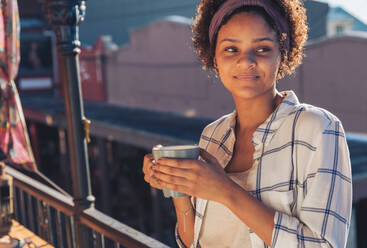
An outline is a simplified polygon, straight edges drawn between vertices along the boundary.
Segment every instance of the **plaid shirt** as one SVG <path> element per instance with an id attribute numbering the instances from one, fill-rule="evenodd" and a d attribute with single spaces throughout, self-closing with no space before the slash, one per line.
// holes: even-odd
<path id="1" fill-rule="evenodd" d="M 343 128 L 338 118 L 325 110 L 306 104 L 300 104 L 295 94 L 291 91 L 287 91 L 286 96 L 278 107 L 265 122 L 258 127 L 253 136 L 253 142 L 255 149 L 253 166 L 249 171 L 247 187 L 252 195 L 276 211 L 274 218 L 274 227 L 272 237 L 272 248 L 297 247 L 345 247 L 350 224 L 352 201 L 352 188 L 350 158 Z M 200 141 L 200 146 L 216 157 L 219 162 L 224 168 L 232 158 L 235 141 L 235 135 L 236 111 L 210 124 L 203 130 Z M 200 247 L 199 241 L 201 226 L 207 203 L 206 199 L 191 199 L 195 210 L 194 242 L 191 247 L 195 248 Z M 250 229 L 251 244 L 253 248 L 268 246 Z M 179 238 L 176 225 L 176 239 L 179 247 L 185 247 Z"/>

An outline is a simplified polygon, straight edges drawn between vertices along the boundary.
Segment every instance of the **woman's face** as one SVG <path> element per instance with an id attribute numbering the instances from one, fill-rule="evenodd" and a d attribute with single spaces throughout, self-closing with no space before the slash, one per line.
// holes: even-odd
<path id="1" fill-rule="evenodd" d="M 224 25 L 220 29 L 218 33 L 214 61 L 221 79 L 225 87 L 232 93 L 233 97 L 238 97 L 244 99 L 250 99 L 267 93 L 271 93 L 275 92 L 275 84 L 280 63 L 281 57 L 276 32 L 269 26 L 262 16 L 251 12 L 242 12 L 235 15 Z"/>

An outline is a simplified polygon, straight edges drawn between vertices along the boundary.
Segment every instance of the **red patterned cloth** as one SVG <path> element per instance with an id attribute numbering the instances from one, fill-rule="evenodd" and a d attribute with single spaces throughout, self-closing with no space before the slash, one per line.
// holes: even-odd
<path id="1" fill-rule="evenodd" d="M 35 162 L 28 135 L 23 112 L 19 96 L 14 81 L 13 81 L 17 73 L 20 60 L 20 42 L 19 38 L 20 34 L 19 16 L 17 2 L 16 0 L 0 0 L 0 84 L 0 160 L 19 165 L 23 168 L 33 171 L 38 171 Z"/>

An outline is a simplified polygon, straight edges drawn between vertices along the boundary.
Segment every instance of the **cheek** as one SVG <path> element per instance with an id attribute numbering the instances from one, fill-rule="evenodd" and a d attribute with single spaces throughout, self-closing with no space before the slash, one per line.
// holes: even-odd
<path id="1" fill-rule="evenodd" d="M 229 72 L 230 68 L 234 68 L 233 67 L 230 60 L 225 58 L 220 58 L 222 59 L 217 60 L 217 69 L 219 73 L 219 76 L 223 76 L 225 77 Z"/>
<path id="2" fill-rule="evenodd" d="M 280 64 L 280 56 L 278 56 L 273 58 L 272 58 L 268 60 L 263 63 L 265 69 L 268 73 L 267 72 L 267 77 L 271 77 L 271 78 L 275 77 L 276 78 L 277 76 Z"/>

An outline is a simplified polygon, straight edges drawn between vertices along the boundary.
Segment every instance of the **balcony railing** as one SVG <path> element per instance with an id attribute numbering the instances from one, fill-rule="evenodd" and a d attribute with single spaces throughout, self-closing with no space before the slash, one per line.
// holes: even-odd
<path id="1" fill-rule="evenodd" d="M 74 207 L 73 199 L 37 181 L 10 167 L 6 167 L 6 172 L 13 177 L 13 184 L 15 215 L 15 219 L 22 224 L 48 242 L 56 247 L 76 247 L 75 234 L 73 227 L 74 218 L 79 218 L 80 222 L 87 227 L 91 234 L 90 247 L 112 247 L 116 248 L 123 247 L 139 248 L 152 247 L 156 248 L 168 246 L 106 215 L 92 207 L 85 210 L 79 215 Z"/>

